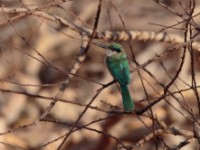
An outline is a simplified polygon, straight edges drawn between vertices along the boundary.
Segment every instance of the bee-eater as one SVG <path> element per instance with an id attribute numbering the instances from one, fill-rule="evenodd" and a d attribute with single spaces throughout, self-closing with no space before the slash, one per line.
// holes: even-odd
<path id="1" fill-rule="evenodd" d="M 99 47 L 106 49 L 106 58 L 105 60 L 108 68 L 111 74 L 115 80 L 119 83 L 121 91 L 122 98 L 123 100 L 124 110 L 127 112 L 129 112 L 133 110 L 134 108 L 134 104 L 132 99 L 128 88 L 128 84 L 130 83 L 130 72 L 128 60 L 123 48 L 120 44 L 116 43 L 112 43 L 109 45 L 104 45 L 98 44 Z"/>

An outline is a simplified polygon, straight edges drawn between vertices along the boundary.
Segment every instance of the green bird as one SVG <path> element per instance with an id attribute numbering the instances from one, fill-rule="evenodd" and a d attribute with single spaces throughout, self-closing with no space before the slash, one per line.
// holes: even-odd
<path id="1" fill-rule="evenodd" d="M 122 98 L 123 100 L 124 110 L 127 112 L 133 111 L 134 107 L 134 104 L 132 99 L 128 88 L 128 84 L 130 83 L 130 72 L 128 60 L 123 48 L 120 44 L 116 43 L 112 43 L 109 45 L 104 45 L 98 44 L 99 47 L 106 49 L 106 63 L 109 70 L 114 79 L 119 83 L 121 91 Z"/>

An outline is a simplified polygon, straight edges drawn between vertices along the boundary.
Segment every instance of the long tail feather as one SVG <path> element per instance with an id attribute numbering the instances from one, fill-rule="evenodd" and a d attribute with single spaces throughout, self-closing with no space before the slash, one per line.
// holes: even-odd
<path id="1" fill-rule="evenodd" d="M 124 108 L 126 112 L 129 112 L 133 110 L 134 108 L 134 104 L 132 99 L 127 85 L 120 85 L 121 91 L 123 102 Z"/>

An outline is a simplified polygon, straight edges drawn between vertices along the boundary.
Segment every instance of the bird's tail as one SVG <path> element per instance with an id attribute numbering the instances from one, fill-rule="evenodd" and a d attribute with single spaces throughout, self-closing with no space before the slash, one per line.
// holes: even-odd
<path id="1" fill-rule="evenodd" d="M 134 108 L 134 104 L 132 99 L 127 85 L 120 85 L 122 97 L 123 101 L 124 109 L 126 112 L 129 112 L 133 110 Z"/>

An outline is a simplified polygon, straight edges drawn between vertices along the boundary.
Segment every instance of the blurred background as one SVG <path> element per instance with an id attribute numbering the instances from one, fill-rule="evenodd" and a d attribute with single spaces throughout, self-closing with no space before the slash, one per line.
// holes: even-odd
<path id="1" fill-rule="evenodd" d="M 98 94 L 94 101 L 81 118 L 76 129 L 65 142 L 63 149 L 72 150 L 109 150 L 134 149 L 138 150 L 159 149 L 181 149 L 186 150 L 199 149 L 199 114 L 200 110 L 199 95 L 199 53 L 197 49 L 183 47 L 175 48 L 176 45 L 163 41 L 157 42 L 153 39 L 148 41 L 141 39 L 130 41 L 131 47 L 127 41 L 122 41 L 96 39 L 92 40 L 98 43 L 107 44 L 112 41 L 122 44 L 128 56 L 131 70 L 131 82 L 129 86 L 135 105 L 136 112 L 143 109 L 155 100 L 162 99 L 143 113 L 129 114 L 123 113 L 123 107 L 119 87 L 115 83 L 98 92 L 99 88 L 113 80 L 104 63 L 105 51 L 91 43 L 90 48 L 84 61 L 73 78 L 69 80 L 67 87 L 56 104 L 45 119 L 37 121 L 48 105 L 52 102 L 59 91 L 61 85 L 68 77 L 64 72 L 69 72 L 77 61 L 77 57 L 80 53 L 82 38 L 77 30 L 73 30 L 57 21 L 53 21 L 42 15 L 57 16 L 82 28 L 92 30 L 99 2 L 98 0 L 72 0 L 68 1 L 38 0 L 2 0 L 0 7 L 0 103 L 0 150 L 19 150 L 23 149 L 56 150 L 61 143 L 63 138 L 59 140 L 55 140 L 67 133 L 94 96 Z M 190 34 L 196 38 L 192 41 L 198 42 L 200 18 L 198 14 L 200 10 L 200 1 L 178 0 L 161 0 L 157 2 L 150 0 L 103 0 L 97 31 L 125 31 L 120 15 L 123 20 L 128 31 L 145 31 L 159 33 L 175 34 L 187 39 L 193 38 L 187 34 L 187 23 L 192 25 Z M 187 22 L 192 5 L 195 1 L 194 16 L 191 22 Z M 134 62 L 133 52 L 138 65 Z M 42 12 L 41 16 L 34 12 Z M 171 81 L 173 83 L 167 87 Z"/>

